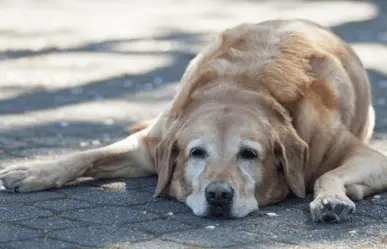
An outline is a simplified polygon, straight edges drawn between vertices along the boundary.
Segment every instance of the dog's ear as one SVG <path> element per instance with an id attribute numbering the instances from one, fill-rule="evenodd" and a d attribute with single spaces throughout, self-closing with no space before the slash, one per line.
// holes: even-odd
<path id="1" fill-rule="evenodd" d="M 154 155 L 154 163 L 158 177 L 158 180 L 154 195 L 154 197 L 158 197 L 168 185 L 171 179 L 174 167 L 176 163 L 178 152 L 176 141 L 171 139 L 168 137 L 164 139 L 160 143 L 155 146 Z"/>
<path id="2" fill-rule="evenodd" d="M 293 128 L 291 129 L 287 129 L 287 131 L 280 135 L 276 143 L 276 148 L 277 154 L 281 163 L 282 163 L 284 175 L 287 183 L 293 193 L 300 198 L 304 198 L 306 193 L 304 178 L 304 169 L 308 159 L 308 147 L 305 141 L 301 139 Z"/>

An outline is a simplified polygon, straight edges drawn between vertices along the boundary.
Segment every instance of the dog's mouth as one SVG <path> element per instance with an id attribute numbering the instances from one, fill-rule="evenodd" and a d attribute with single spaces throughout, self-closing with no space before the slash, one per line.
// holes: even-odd
<path id="1" fill-rule="evenodd" d="M 207 211 L 207 217 L 218 218 L 226 218 L 224 219 L 232 218 L 230 207 L 216 206 L 210 206 Z"/>

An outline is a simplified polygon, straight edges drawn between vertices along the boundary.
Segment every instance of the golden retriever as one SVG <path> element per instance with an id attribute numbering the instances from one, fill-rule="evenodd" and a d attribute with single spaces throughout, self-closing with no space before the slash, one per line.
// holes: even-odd
<path id="1" fill-rule="evenodd" d="M 315 199 L 309 204 L 313 220 L 322 222 L 346 220 L 355 210 L 354 200 L 358 200 L 368 195 L 385 190 L 387 186 L 387 157 L 365 145 L 373 133 L 374 117 L 367 75 L 360 60 L 348 45 L 329 30 L 309 21 L 297 20 L 274 20 L 255 24 L 243 24 L 224 31 L 192 60 L 181 80 L 181 88 L 168 108 L 148 126 L 125 139 L 109 146 L 77 153 L 51 161 L 11 166 L 0 171 L 0 178 L 7 189 L 17 192 L 27 192 L 62 186 L 66 183 L 82 176 L 89 176 L 97 178 L 134 177 L 153 174 L 158 174 L 155 196 L 165 194 L 187 204 L 196 216 L 217 216 L 231 218 L 243 217 L 262 206 L 279 202 L 291 193 L 301 198 L 305 197 L 306 192 L 313 190 Z"/>

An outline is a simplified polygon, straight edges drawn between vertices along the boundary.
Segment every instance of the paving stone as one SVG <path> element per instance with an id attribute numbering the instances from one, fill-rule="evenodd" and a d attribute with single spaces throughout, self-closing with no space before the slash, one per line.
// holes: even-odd
<path id="1" fill-rule="evenodd" d="M 89 246 L 106 246 L 119 243 L 126 242 L 134 242 L 153 238 L 153 236 L 139 231 L 138 230 L 134 230 L 129 227 L 117 227 L 113 225 L 108 226 L 104 225 L 99 225 L 99 226 L 76 228 L 63 230 L 49 233 L 48 236 L 51 238 L 58 238 L 62 240 L 75 243 L 80 245 Z"/>
<path id="2" fill-rule="evenodd" d="M 54 240 L 53 240 L 46 238 L 36 238 L 36 239 L 17 241 L 9 243 L 2 245 L 0 245 L 0 249 L 3 246 L 8 249 L 34 248 L 43 249 L 78 249 L 75 245 L 65 242 Z"/>
<path id="3" fill-rule="evenodd" d="M 27 203 L 39 201 L 51 200 L 61 198 L 65 197 L 64 196 L 63 194 L 47 191 L 28 193 L 16 193 L 5 191 L 0 191 L 0 203 L 4 202 L 4 203 L 8 202 L 17 203 Z"/>
<path id="4" fill-rule="evenodd" d="M 130 208 L 111 206 L 105 206 L 101 207 L 97 207 L 89 209 L 85 209 L 69 211 L 63 212 L 62 216 L 82 221 L 109 224 L 118 224 L 136 222 L 145 221 L 157 218 L 159 216 L 151 213 L 144 213 L 140 211 L 131 209 Z"/>
<path id="5" fill-rule="evenodd" d="M 74 194 L 72 198 L 80 200 L 87 201 L 94 204 L 103 205 L 130 205 L 150 202 L 157 201 L 149 192 L 145 192 L 133 190 L 131 190 L 124 192 L 108 192 L 110 191 L 102 192 L 95 192 L 87 193 L 89 192 Z"/>
<path id="6" fill-rule="evenodd" d="M 43 210 L 38 208 L 19 203 L 13 203 L 11 204 L 7 204 L 6 206 L 2 205 L 0 207 L 0 221 L 12 221 L 35 218 L 42 216 L 51 216 L 52 212 L 47 210 Z"/>
<path id="7" fill-rule="evenodd" d="M 359 232 L 375 236 L 387 239 L 387 224 L 385 223 L 374 223 L 376 224 L 371 224 L 363 227 L 359 229 Z M 387 244 L 387 241 L 384 242 Z M 386 246 L 387 248 L 387 245 Z"/>
<path id="8" fill-rule="evenodd" d="M 241 226 L 234 230 L 242 230 L 256 235 L 265 236 L 270 239 L 280 242 L 308 246 L 312 246 L 312 248 L 323 248 L 329 245 L 333 245 L 339 248 L 343 247 L 348 248 L 354 246 L 359 246 L 364 244 L 381 242 L 376 238 L 364 235 L 352 231 L 357 231 L 369 223 L 369 220 L 364 222 L 356 220 L 345 222 L 338 224 L 319 224 L 302 221 L 298 222 L 296 220 L 289 217 L 284 217 L 276 220 L 272 219 L 263 219 L 261 223 Z M 290 218 L 292 222 L 288 222 Z M 356 224 L 356 225 L 350 223 L 352 222 Z"/>
<path id="9" fill-rule="evenodd" d="M 123 191 L 132 190 L 150 188 L 154 191 L 157 181 L 157 177 L 152 176 L 150 177 L 142 177 L 130 179 L 123 179 L 101 180 L 96 180 L 89 183 L 88 182 L 89 185 L 101 188 L 106 191 L 125 192 Z"/>
<path id="10" fill-rule="evenodd" d="M 83 222 L 82 222 L 71 220 L 64 218 L 56 216 L 52 216 L 54 217 L 46 217 L 34 219 L 19 221 L 18 224 L 24 225 L 30 227 L 38 229 L 45 231 L 57 230 L 62 229 L 79 227 L 87 225 Z"/>
<path id="11" fill-rule="evenodd" d="M 261 240 L 261 241 L 253 243 L 249 245 L 247 245 L 232 247 L 234 249 L 258 249 L 256 248 L 263 249 L 305 249 L 309 248 L 310 249 L 310 247 L 298 245 L 290 244 L 283 243 L 271 240 Z"/>
<path id="12" fill-rule="evenodd" d="M 76 183 L 71 183 L 63 187 L 63 188 L 53 190 L 56 192 L 66 194 L 67 197 L 70 198 L 75 195 L 89 194 L 94 193 L 98 193 L 103 192 L 103 188 L 99 187 L 91 186 L 86 185 L 88 184 L 80 184 L 79 181 L 74 182 Z"/>
<path id="13" fill-rule="evenodd" d="M 0 226 L 0 242 L 4 242 L 11 241 L 27 239 L 38 237 L 39 235 L 38 231 L 36 231 L 12 225 L 13 224 L 2 223 Z M 1 245 L 0 243 L 0 247 L 1 249 Z"/>
<path id="14" fill-rule="evenodd" d="M 55 157 L 63 155 L 67 155 L 74 152 L 78 151 L 77 149 L 69 148 L 58 147 L 56 148 L 51 147 L 49 148 L 30 148 L 15 150 L 12 152 L 19 156 L 24 157 L 34 157 L 38 155 L 38 158 L 45 157 Z"/>
<path id="15" fill-rule="evenodd" d="M 8 150 L 12 150 L 24 148 L 28 147 L 28 143 L 22 140 L 9 137 L 1 136 L 1 133 L 0 135 L 0 148 L 6 149 Z"/>
<path id="16" fill-rule="evenodd" d="M 155 202 L 151 202 L 141 205 L 132 206 L 133 209 L 141 210 L 142 211 L 146 210 L 149 211 L 166 215 L 192 212 L 190 208 L 186 205 L 183 203 L 178 202 L 173 200 L 163 200 L 161 201 Z"/>
<path id="17" fill-rule="evenodd" d="M 219 228 L 210 229 L 204 228 L 196 230 L 192 230 L 186 231 L 167 234 L 161 237 L 164 239 L 180 243 L 190 244 L 207 247 L 229 247 L 238 245 L 251 243 L 254 241 L 258 241 L 265 238 L 254 234 L 248 233 L 244 231 L 236 231 L 230 228 L 223 227 Z"/>
<path id="18" fill-rule="evenodd" d="M 77 148 L 75 147 L 80 147 L 79 143 L 84 140 L 78 137 L 62 136 L 57 136 L 59 135 L 55 136 L 41 136 L 37 137 L 35 136 L 31 136 L 23 137 L 23 142 L 24 140 L 27 144 L 32 145 L 36 147 L 64 147 L 71 146 Z"/>
<path id="19" fill-rule="evenodd" d="M 113 245 L 104 247 L 103 249 L 193 249 L 196 247 L 188 246 L 168 241 L 165 241 L 157 239 L 156 240 L 152 240 L 143 242 L 133 243 L 120 243 Z"/>
<path id="20" fill-rule="evenodd" d="M 128 225 L 132 228 L 137 228 L 140 230 L 153 234 L 161 234 L 179 231 L 191 230 L 198 227 L 195 226 L 184 224 L 178 221 L 167 220 L 163 219 L 157 219 L 159 220 L 155 220 L 146 222 L 136 223 Z"/>
<path id="21" fill-rule="evenodd" d="M 50 210 L 63 211 L 69 210 L 76 209 L 91 207 L 93 205 L 90 203 L 78 200 L 72 199 L 67 198 L 67 199 L 52 200 L 46 201 L 41 201 L 34 204 L 33 206 L 50 209 Z"/>
<path id="22" fill-rule="evenodd" d="M 333 1 L 310 1 L 306 4 L 293 1 L 249 1 L 248 4 L 236 1 L 208 3 L 204 0 L 174 2 L 173 8 L 166 0 L 136 2 L 135 10 L 149 10 L 149 2 L 155 10 L 151 15 L 137 15 L 135 24 L 127 15 L 133 8 L 117 1 L 63 1 L 28 1 L 15 5 L 14 0 L 2 0 L 0 11 L 1 26 L 0 60 L 0 168 L 9 165 L 21 157 L 44 158 L 102 146 L 127 136 L 126 125 L 157 115 L 171 100 L 183 71 L 194 54 L 213 33 L 223 29 L 225 24 L 248 20 L 259 21 L 274 16 L 287 16 L 294 8 L 305 18 L 312 18 L 330 24 L 333 31 L 360 48 L 360 56 L 368 70 L 376 113 L 376 130 L 381 137 L 374 140 L 372 146 L 380 151 L 387 152 L 387 98 L 384 38 L 386 34 L 387 12 L 387 1 L 377 0 L 337 2 Z M 387 248 L 386 219 L 387 193 L 380 194 L 379 198 L 357 202 L 357 211 L 349 221 L 338 224 L 317 224 L 311 221 L 308 205 L 312 198 L 311 194 L 304 200 L 294 198 L 277 205 L 268 206 L 245 218 L 236 220 L 206 219 L 194 216 L 185 205 L 163 199 L 152 199 L 157 180 L 156 176 L 135 179 L 103 180 L 78 179 L 64 189 L 27 194 L 0 193 L 0 249 L 78 248 L 181 248 L 226 247 L 235 249 L 270 248 Z M 278 213 L 276 217 L 261 216 L 266 212 Z M 323 16 L 327 9 L 331 10 L 329 17 Z M 53 15 L 56 23 L 47 22 Z M 90 18 L 84 19 L 84 13 L 89 13 Z M 352 15 L 342 15 L 343 9 Z M 44 208 L 57 210 L 52 213 Z M 177 21 L 181 16 L 185 22 Z"/>
<path id="23" fill-rule="evenodd" d="M 126 185 L 127 189 L 132 189 L 145 188 L 150 187 L 155 188 L 157 183 L 157 177 L 140 177 L 142 178 L 137 178 L 131 179 L 126 181 Z"/>
<path id="24" fill-rule="evenodd" d="M 387 205 L 382 205 L 384 204 L 379 205 L 378 203 L 371 200 L 365 200 L 367 201 L 358 202 L 356 206 L 356 209 L 355 214 L 359 216 L 372 217 L 381 220 L 387 221 L 387 218 L 385 214 L 387 213 Z"/>

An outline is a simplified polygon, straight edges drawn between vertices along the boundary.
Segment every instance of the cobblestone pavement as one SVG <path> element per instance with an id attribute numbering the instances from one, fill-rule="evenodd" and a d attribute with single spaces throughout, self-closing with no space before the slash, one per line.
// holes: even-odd
<path id="1" fill-rule="evenodd" d="M 178 80 L 188 62 L 213 33 L 245 21 L 254 22 L 277 17 L 296 17 L 312 19 L 330 27 L 354 46 L 367 67 L 371 80 L 377 117 L 376 135 L 372 143 L 375 148 L 387 153 L 387 142 L 385 132 L 387 128 L 387 1 L 297 1 L 165 0 L 126 1 L 122 0 L 24 0 L 1 0 L 0 6 L 0 163 L 3 167 L 20 160 L 37 160 L 108 144 L 127 135 L 126 127 L 133 122 L 156 115 L 173 96 Z M 311 197 L 306 200 L 291 199 L 280 205 L 267 207 L 261 212 L 239 220 L 213 220 L 194 217 L 188 208 L 174 201 L 152 198 L 155 177 L 130 180 L 99 181 L 83 179 L 63 189 L 27 194 L 0 193 L 0 248 L 116 248 L 199 248 L 203 247 L 258 248 L 387 248 L 387 194 L 380 194 L 357 203 L 357 212 L 350 221 L 339 224 L 316 224 L 311 221 L 308 207 Z M 277 216 L 267 216 L 267 212 L 277 213 Z"/>

